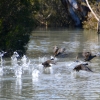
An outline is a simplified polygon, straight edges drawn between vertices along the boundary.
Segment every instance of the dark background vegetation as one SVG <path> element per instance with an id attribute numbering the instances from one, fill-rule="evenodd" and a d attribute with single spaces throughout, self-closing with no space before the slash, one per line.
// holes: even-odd
<path id="1" fill-rule="evenodd" d="M 41 27 L 45 26 L 52 27 L 73 27 L 73 23 L 74 23 L 72 18 L 71 18 L 69 13 L 62 4 L 60 0 L 0 0 L 0 50 L 6 51 L 7 52 L 6 55 L 7 56 L 11 55 L 13 52 L 17 50 L 17 51 L 25 53 L 26 49 L 28 49 L 24 47 L 27 45 L 27 44 L 29 40 L 29 36 L 30 36 L 32 30 L 38 26 Z M 96 25 L 92 22 L 96 20 L 92 17 L 91 13 L 88 17 L 87 15 L 86 21 L 82 22 L 83 23 L 82 27 L 85 28 L 92 28 Z M 95 12 L 98 14 L 100 13 L 100 3 L 98 3 L 94 0 L 89 0 L 89 2 Z"/>

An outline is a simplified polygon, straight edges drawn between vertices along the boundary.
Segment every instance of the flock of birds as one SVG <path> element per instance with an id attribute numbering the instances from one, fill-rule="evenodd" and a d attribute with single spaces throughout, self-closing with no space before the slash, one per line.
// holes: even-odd
<path id="1" fill-rule="evenodd" d="M 56 64 L 56 58 L 60 58 L 58 57 L 63 58 L 68 57 L 68 53 L 66 53 L 66 49 L 64 48 L 59 48 L 58 46 L 54 46 L 53 49 L 53 57 L 52 55 L 51 59 L 45 60 L 42 61 L 41 64 L 44 69 L 52 68 L 52 65 L 55 64 Z M 13 66 L 15 66 L 14 70 L 15 68 L 15 74 L 17 77 L 21 77 L 22 73 L 22 70 L 25 68 L 29 68 L 30 62 L 31 61 L 27 59 L 25 55 L 21 58 L 21 65 L 18 65 L 17 57 L 19 57 L 19 54 L 16 52 L 15 51 L 11 57 L 12 62 Z M 84 59 L 84 61 L 80 63 L 78 63 L 73 67 L 73 71 L 80 72 L 78 71 L 82 70 L 90 72 L 94 72 L 86 65 L 88 65 L 88 61 L 89 62 L 94 58 L 98 56 L 100 56 L 100 54 L 98 53 L 94 55 L 90 52 L 83 52 L 82 55 Z M 2 70 L 3 63 L 2 59 L 3 55 L 7 52 L 0 52 L 1 64 L 1 68 Z M 75 62 L 81 62 L 78 60 L 78 56 L 76 56 L 76 58 Z M 32 77 L 33 76 L 35 75 L 33 74 L 38 72 L 34 72 L 38 70 L 34 70 L 33 73 Z"/>
<path id="2" fill-rule="evenodd" d="M 94 72 L 87 66 L 89 64 L 86 62 L 89 62 L 94 58 L 98 56 L 100 56 L 100 54 L 99 53 L 94 55 L 93 56 L 91 52 L 83 52 L 82 55 L 84 59 L 84 61 L 82 61 L 86 63 L 83 63 L 77 65 L 72 69 L 75 71 L 80 72 L 78 71 L 82 70 L 90 72 Z M 67 49 L 63 48 L 59 48 L 58 46 L 54 46 L 54 51 L 53 49 L 54 55 L 55 56 L 50 59 L 42 63 L 42 66 L 43 64 L 44 68 L 51 67 L 52 64 L 55 64 L 54 60 L 56 56 L 57 57 L 65 57 L 66 56 L 67 58 L 67 53 L 64 51 Z M 77 55 L 76 57 L 76 61 L 74 62 L 79 62 L 78 57 Z"/>

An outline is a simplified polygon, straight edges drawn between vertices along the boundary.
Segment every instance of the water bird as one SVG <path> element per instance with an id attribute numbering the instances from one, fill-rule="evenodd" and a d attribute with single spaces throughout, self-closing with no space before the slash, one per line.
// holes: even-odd
<path id="1" fill-rule="evenodd" d="M 65 50 L 67 49 L 63 48 L 59 48 L 58 46 L 54 46 L 53 50 L 54 48 L 53 53 L 54 51 L 54 57 L 61 56 L 63 57 L 66 56 Z"/>
<path id="2" fill-rule="evenodd" d="M 82 64 L 76 65 L 74 69 L 72 69 L 78 72 L 81 70 L 88 71 L 89 72 L 93 72 L 90 68 L 85 65 L 88 65 L 88 63 L 84 63 L 86 64 Z"/>
<path id="3" fill-rule="evenodd" d="M 96 55 L 97 54 L 94 55 L 93 56 L 91 52 L 83 52 L 83 54 L 82 54 L 84 58 L 85 61 L 89 61 L 98 56 L 100 54 Z"/>
<path id="4" fill-rule="evenodd" d="M 52 56 L 51 59 L 47 60 L 41 64 L 46 68 L 47 67 L 51 67 L 52 64 L 55 64 L 54 59 Z"/>
<path id="5" fill-rule="evenodd" d="M 56 54 L 59 49 L 59 47 L 58 46 L 54 46 L 53 49 L 54 54 Z"/>

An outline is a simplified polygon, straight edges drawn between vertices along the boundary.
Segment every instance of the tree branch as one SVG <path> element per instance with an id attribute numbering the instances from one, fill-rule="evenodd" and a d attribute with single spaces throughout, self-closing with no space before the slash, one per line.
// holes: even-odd
<path id="1" fill-rule="evenodd" d="M 98 22 L 99 20 L 99 19 L 94 12 L 88 2 L 88 0 L 85 0 L 87 5 L 92 13 L 96 19 Z"/>

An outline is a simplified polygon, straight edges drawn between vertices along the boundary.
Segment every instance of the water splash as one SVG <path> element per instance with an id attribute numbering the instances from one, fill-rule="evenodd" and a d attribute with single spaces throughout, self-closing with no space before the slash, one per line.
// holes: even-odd
<path id="1" fill-rule="evenodd" d="M 77 78 L 78 76 L 77 72 L 75 71 L 71 71 L 71 78 Z"/>
<path id="2" fill-rule="evenodd" d="M 72 62 L 66 62 L 66 64 L 64 65 L 68 66 L 68 67 L 73 69 L 76 65 L 83 64 L 87 63 L 83 61 L 76 62 L 70 61 Z"/>
<path id="3" fill-rule="evenodd" d="M 2 58 L 6 52 L 2 51 L 0 53 L 1 65 L 2 67 L 3 65 L 3 58 Z"/>
<path id="4" fill-rule="evenodd" d="M 27 59 L 26 55 L 24 55 L 21 60 L 22 64 L 21 64 L 24 70 L 24 68 L 29 68 L 30 62 L 31 61 Z"/>
<path id="5" fill-rule="evenodd" d="M 22 88 L 22 79 L 21 78 L 17 78 L 16 81 L 15 90 L 16 88 L 17 93 L 21 94 Z"/>
<path id="6" fill-rule="evenodd" d="M 39 57 L 39 64 L 47 60 L 47 57 Z"/>
<path id="7" fill-rule="evenodd" d="M 35 83 L 33 82 L 38 82 L 38 79 L 40 75 L 40 71 L 36 69 L 33 69 L 32 74 L 32 82 Z"/>
<path id="8" fill-rule="evenodd" d="M 19 54 L 16 52 L 15 51 L 11 57 L 11 63 L 14 67 L 18 62 L 17 57 L 19 57 Z"/>
<path id="9" fill-rule="evenodd" d="M 38 78 L 39 77 L 40 71 L 36 69 L 33 69 L 32 74 L 32 78 Z"/>
<path id="10" fill-rule="evenodd" d="M 1 64 L 0 67 L 0 76 L 4 75 L 3 74 L 3 58 L 2 58 L 6 52 L 2 51 L 0 53 Z"/>
<path id="11" fill-rule="evenodd" d="M 22 59 L 21 60 L 21 64 L 23 73 L 29 72 L 28 73 L 29 75 L 31 71 L 30 66 L 30 59 L 27 58 L 26 55 L 23 55 Z"/>
<path id="12" fill-rule="evenodd" d="M 14 70 L 15 76 L 17 78 L 21 78 L 22 76 L 22 67 L 20 66 L 18 64 Z"/>
<path id="13" fill-rule="evenodd" d="M 53 70 L 52 67 L 46 67 L 48 68 L 44 68 L 43 71 L 45 74 L 53 74 Z"/>
<path id="14" fill-rule="evenodd" d="M 0 67 L 0 76 L 4 75 L 3 74 L 3 67 Z"/>
<path id="15" fill-rule="evenodd" d="M 43 72 L 43 65 L 41 64 L 39 64 L 37 65 L 40 72 Z"/>

